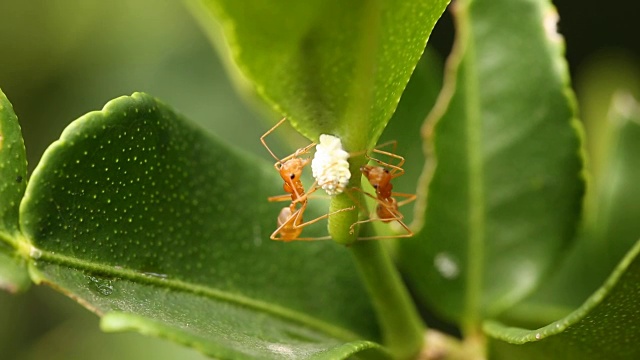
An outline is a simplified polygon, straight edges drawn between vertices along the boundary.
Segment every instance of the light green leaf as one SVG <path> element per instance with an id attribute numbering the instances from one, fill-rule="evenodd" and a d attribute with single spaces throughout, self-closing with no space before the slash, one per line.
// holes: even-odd
<path id="1" fill-rule="evenodd" d="M 20 201 L 25 191 L 27 180 L 27 166 L 25 149 L 20 127 L 12 105 L 0 89 L 0 288 L 13 292 L 25 290 L 29 286 L 30 282 L 24 262 L 16 253 L 17 248 L 16 238 L 19 234 L 19 221 L 18 223 Z"/>
<path id="2" fill-rule="evenodd" d="M 640 200 L 640 168 L 637 163 L 640 156 L 640 105 L 629 93 L 618 93 L 613 99 L 608 118 L 611 136 L 604 159 L 603 170 L 598 180 L 595 198 L 591 205 L 585 231 L 587 254 L 581 257 L 582 270 L 587 270 L 581 293 L 574 292 L 578 299 L 582 300 L 597 288 L 608 276 L 618 263 L 640 237 Z"/>
<path id="3" fill-rule="evenodd" d="M 267 203 L 266 197 L 282 192 L 282 181 L 272 166 L 230 150 L 191 125 L 163 104 L 143 93 L 110 101 L 102 111 L 89 113 L 73 123 L 47 151 L 34 172 L 21 207 L 21 227 L 34 259 L 32 271 L 37 281 L 49 283 L 105 317 L 102 324 L 108 330 L 135 329 L 193 346 L 213 356 L 277 358 L 279 347 L 294 354 L 331 352 L 345 357 L 359 349 L 380 347 L 363 339 L 378 339 L 375 317 L 346 249 L 329 241 L 286 243 L 270 241 L 269 236 L 274 229 L 280 204 Z M 312 204 L 309 219 L 326 209 L 324 202 Z M 318 231 L 327 233 L 321 224 Z"/>
<path id="4" fill-rule="evenodd" d="M 640 348 L 637 343 L 640 336 L 640 327 L 637 320 L 640 313 L 640 303 L 637 298 L 640 291 L 640 242 L 637 242 L 603 286 L 586 301 L 583 305 L 568 316 L 547 326 L 533 331 L 517 328 L 511 328 L 495 322 L 489 322 L 483 327 L 490 338 L 491 359 L 536 359 L 589 360 L 608 359 L 631 360 L 640 358 Z"/>
<path id="5" fill-rule="evenodd" d="M 219 19 L 236 63 L 247 78 L 254 82 L 257 89 L 279 112 L 287 115 L 300 132 L 315 141 L 322 132 L 340 136 L 348 151 L 357 151 L 374 145 L 394 111 L 411 74 L 423 51 L 432 28 L 446 7 L 448 0 L 399 1 L 386 0 L 360 1 L 317 0 L 309 1 L 278 1 L 203 0 L 204 5 Z"/>
<path id="6" fill-rule="evenodd" d="M 396 153 L 404 157 L 406 161 L 402 168 L 406 171 L 403 176 L 394 179 L 393 186 L 394 191 L 409 193 L 415 193 L 417 184 L 426 160 L 424 153 L 424 143 L 421 133 L 425 120 L 435 103 L 442 86 L 442 59 L 433 51 L 428 46 L 412 75 L 391 120 L 379 140 L 379 145 L 389 141 L 397 141 Z M 410 223 L 413 218 L 410 205 L 402 208 L 406 223 Z M 382 150 L 394 150 L 389 147 Z M 383 227 L 389 227 L 385 223 Z"/>
<path id="7" fill-rule="evenodd" d="M 427 203 L 423 229 L 413 238 L 401 242 L 401 263 L 421 298 L 446 317 L 457 322 L 468 332 L 476 331 L 481 319 L 499 313 L 524 297 L 541 281 L 542 277 L 573 237 L 580 210 L 583 191 L 582 165 L 573 98 L 568 87 L 568 73 L 562 56 L 564 43 L 555 31 L 556 13 L 547 0 L 468 0 L 458 2 L 454 12 L 458 31 L 454 52 L 447 65 L 444 90 L 432 115 L 431 143 L 437 163 L 428 183 Z"/>

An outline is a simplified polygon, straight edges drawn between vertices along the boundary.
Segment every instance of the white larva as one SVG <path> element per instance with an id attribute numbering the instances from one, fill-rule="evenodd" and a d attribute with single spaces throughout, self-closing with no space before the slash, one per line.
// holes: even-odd
<path id="1" fill-rule="evenodd" d="M 351 176 L 349 169 L 349 164 L 347 160 L 349 155 L 342 147 L 341 140 L 335 136 L 323 134 L 319 136 L 319 143 L 316 147 L 316 151 L 311 165 L 314 178 L 316 179 L 318 185 L 323 189 L 331 196 L 341 194 L 345 189 Z"/>

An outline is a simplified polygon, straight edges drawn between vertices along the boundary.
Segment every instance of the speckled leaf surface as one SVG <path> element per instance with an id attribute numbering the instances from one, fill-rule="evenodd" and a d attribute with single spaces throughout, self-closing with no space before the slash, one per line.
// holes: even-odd
<path id="1" fill-rule="evenodd" d="M 538 359 L 587 360 L 608 359 L 631 360 L 640 358 L 640 348 L 637 343 L 640 338 L 640 325 L 637 320 L 640 313 L 640 242 L 638 242 L 622 261 L 606 283 L 579 308 L 568 316 L 545 327 L 533 331 L 517 328 L 511 328 L 495 322 L 488 322 L 484 328 L 490 339 L 491 359 Z"/>
<path id="2" fill-rule="evenodd" d="M 278 112 L 285 114 L 304 135 L 315 141 L 322 132 L 340 136 L 347 149 L 353 151 L 373 146 L 390 118 L 417 62 L 421 55 L 433 27 L 447 5 L 449 0 L 394 1 L 390 0 L 362 0 L 345 2 L 337 0 L 284 1 L 202 0 L 203 4 L 219 19 L 236 63 L 246 77 L 254 83 L 259 93 L 272 103 Z"/>
<path id="3" fill-rule="evenodd" d="M 404 157 L 406 161 L 402 168 L 406 171 L 403 176 L 394 179 L 393 186 L 394 191 L 409 193 L 415 193 L 417 184 L 425 163 L 424 144 L 421 134 L 421 130 L 428 114 L 434 106 L 442 85 L 442 73 L 443 61 L 435 52 L 428 47 L 416 67 L 396 109 L 391 120 L 385 129 L 380 139 L 379 145 L 389 141 L 397 141 L 395 152 Z M 413 218 L 411 211 L 411 205 L 402 208 L 406 223 L 410 223 Z M 382 150 L 394 150 L 391 146 Z"/>
<path id="4" fill-rule="evenodd" d="M 383 355 L 380 346 L 372 342 L 353 338 L 349 341 L 337 334 L 328 334 L 325 329 L 318 329 L 265 309 L 260 309 L 238 300 L 233 301 L 217 296 L 197 295 L 190 291 L 177 291 L 170 280 L 152 279 L 145 285 L 134 279 L 130 280 L 123 277 L 108 277 L 91 275 L 77 271 L 70 271 L 62 265 L 48 264 L 39 267 L 49 281 L 53 280 L 59 289 L 91 304 L 90 308 L 102 315 L 101 328 L 105 331 L 137 331 L 145 334 L 164 338 L 191 346 L 206 354 L 224 359 L 266 359 L 301 358 L 335 359 L 344 358 L 365 350 L 380 351 L 374 355 Z M 208 289 L 201 289 L 204 294 Z"/>
<path id="5" fill-rule="evenodd" d="M 378 338 L 375 320 L 365 291 L 359 283 L 355 269 L 345 249 L 331 242 L 297 243 L 286 244 L 269 240 L 280 205 L 267 203 L 266 197 L 280 193 L 282 184 L 272 166 L 230 150 L 187 122 L 163 104 L 143 93 L 109 102 L 102 111 L 92 112 L 72 123 L 48 150 L 34 172 L 21 207 L 21 227 L 26 240 L 34 249 L 33 273 L 38 281 L 49 283 L 105 317 L 102 326 L 108 329 L 138 329 L 197 347 L 212 355 L 275 358 L 278 354 L 268 344 L 293 349 L 294 353 L 333 351 L 376 346 L 358 340 Z"/>
<path id="6" fill-rule="evenodd" d="M 20 127 L 12 106 L 4 93 L 0 89 L 0 288 L 13 292 L 23 290 L 29 286 L 30 282 L 23 259 L 16 254 L 17 242 L 16 238 L 19 234 L 19 206 L 26 187 L 27 177 L 27 166 L 25 149 Z"/>
<path id="7" fill-rule="evenodd" d="M 436 159 L 435 168 L 428 169 L 427 202 L 423 229 L 413 238 L 401 242 L 401 264 L 422 299 L 448 318 L 459 323 L 469 332 L 478 326 L 481 319 L 499 313 L 531 292 L 573 237 L 578 219 L 583 191 L 582 164 L 573 101 L 568 84 L 568 74 L 564 60 L 562 40 L 555 30 L 557 14 L 547 0 L 467 0 L 457 2 L 454 11 L 457 27 L 456 46 L 447 66 L 443 93 L 433 113 L 432 128 L 426 130 Z"/>

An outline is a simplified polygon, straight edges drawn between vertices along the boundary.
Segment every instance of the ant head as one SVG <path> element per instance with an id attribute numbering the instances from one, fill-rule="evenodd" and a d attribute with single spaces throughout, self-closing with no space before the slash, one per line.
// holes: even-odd
<path id="1" fill-rule="evenodd" d="M 306 166 L 310 159 L 293 158 L 288 160 L 280 165 L 278 169 L 280 175 L 285 182 L 289 182 L 296 181 L 300 179 L 302 173 L 302 169 Z"/>

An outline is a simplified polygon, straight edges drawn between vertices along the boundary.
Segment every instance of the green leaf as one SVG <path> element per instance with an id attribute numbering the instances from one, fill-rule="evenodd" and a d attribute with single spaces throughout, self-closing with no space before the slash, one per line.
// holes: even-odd
<path id="1" fill-rule="evenodd" d="M 582 165 L 573 98 L 568 87 L 568 73 L 562 55 L 562 40 L 555 31 L 556 12 L 547 1 L 501 0 L 458 1 L 455 11 L 458 32 L 454 52 L 449 60 L 445 76 L 445 87 L 430 121 L 433 128 L 428 130 L 437 162 L 428 182 L 427 202 L 423 228 L 414 238 L 401 242 L 401 264 L 420 296 L 440 313 L 462 325 L 464 331 L 473 332 L 482 318 L 495 315 L 527 295 L 541 281 L 542 277 L 573 237 L 580 209 L 583 190 Z"/>
<path id="2" fill-rule="evenodd" d="M 394 191 L 409 193 L 415 193 L 417 184 L 426 160 L 424 153 L 424 142 L 421 133 L 426 117 L 435 104 L 442 85 L 442 59 L 433 51 L 428 46 L 411 77 L 390 122 L 380 138 L 379 145 L 389 141 L 397 141 L 396 153 L 404 157 L 406 161 L 402 168 L 406 171 L 403 176 L 394 179 L 393 186 Z M 413 218 L 410 204 L 402 208 L 406 223 L 410 223 Z M 382 150 L 392 150 L 391 147 Z M 385 223 L 382 227 L 389 227 Z"/>
<path id="3" fill-rule="evenodd" d="M 503 321 L 518 322 L 539 326 L 554 320 L 576 308 L 590 295 L 597 290 L 624 256 L 640 237 L 640 204 L 638 200 L 640 196 L 640 169 L 637 163 L 640 153 L 640 106 L 628 93 L 618 93 L 614 98 L 606 123 L 610 136 L 605 154 L 599 157 L 602 162 L 600 176 L 593 182 L 596 186 L 590 199 L 583 231 L 579 241 L 571 251 L 556 272 L 530 297 L 509 312 Z"/>
<path id="4" fill-rule="evenodd" d="M 13 292 L 25 290 L 30 284 L 24 261 L 15 254 L 17 245 L 16 239 L 19 235 L 19 205 L 26 188 L 27 178 L 27 167 L 25 147 L 17 117 L 14 112 L 11 104 L 4 94 L 0 89 L 0 288 Z"/>
<path id="5" fill-rule="evenodd" d="M 345 357 L 359 349 L 380 347 L 363 339 L 378 339 L 377 328 L 371 306 L 346 249 L 329 241 L 285 243 L 269 241 L 281 204 L 268 203 L 265 198 L 282 192 L 282 181 L 272 166 L 230 150 L 191 125 L 163 104 L 145 94 L 135 94 L 109 102 L 102 111 L 89 113 L 73 123 L 47 151 L 34 172 L 21 207 L 21 226 L 34 258 L 32 271 L 39 281 L 49 283 L 105 317 L 102 324 L 108 330 L 135 329 L 193 346 L 213 356 L 275 358 L 280 345 L 292 354 L 331 352 Z M 309 219 L 326 210 L 326 202 L 312 204 Z M 327 233 L 321 224 L 317 231 Z"/>
<path id="6" fill-rule="evenodd" d="M 585 230 L 590 253 L 582 258 L 584 268 L 590 268 L 591 271 L 586 272 L 588 283 L 582 294 L 576 294 L 582 300 L 599 286 L 608 276 L 618 263 L 640 237 L 640 224 L 637 220 L 640 216 L 640 186 L 640 168 L 637 161 L 640 156 L 640 106 L 632 96 L 626 93 L 618 93 L 614 98 L 609 114 L 611 137 L 601 175 L 598 182 L 597 197 L 591 207 Z"/>
<path id="7" fill-rule="evenodd" d="M 600 359 L 636 359 L 640 357 L 640 348 L 637 340 L 640 336 L 640 327 L 637 320 L 640 309 L 638 298 L 640 291 L 640 242 L 637 242 L 604 285 L 579 308 L 568 316 L 545 327 L 533 331 L 517 328 L 510 328 L 495 322 L 487 322 L 484 328 L 490 338 L 491 359 L 559 359 L 566 360 L 577 359 L 581 360 Z"/>
<path id="8" fill-rule="evenodd" d="M 229 299 L 203 294 L 199 296 L 189 291 L 172 291 L 173 283 L 166 284 L 161 280 L 154 286 L 150 284 L 142 285 L 138 281 L 89 275 L 80 271 L 71 271 L 62 265 L 46 264 L 39 269 L 48 276 L 46 281 L 55 281 L 55 287 L 90 304 L 90 308 L 102 316 L 101 327 L 104 331 L 137 331 L 147 335 L 157 336 L 191 346 L 208 355 L 228 359 L 281 358 L 285 356 L 296 358 L 308 358 L 315 356 L 322 359 L 347 358 L 350 354 L 369 349 L 382 349 L 378 344 L 362 340 L 346 341 L 335 335 L 289 318 L 284 314 L 274 313 L 273 309 L 256 309 L 254 304 L 243 302 L 241 298 Z"/>
<path id="9" fill-rule="evenodd" d="M 219 19 L 236 63 L 247 78 L 254 82 L 257 89 L 279 112 L 287 115 L 300 132 L 315 141 L 322 132 L 340 136 L 347 150 L 354 151 L 372 147 L 380 135 L 395 109 L 406 84 L 423 50 L 433 27 L 447 5 L 448 0 L 401 1 L 382 0 L 345 2 L 337 0 L 279 1 L 202 0 Z"/>

